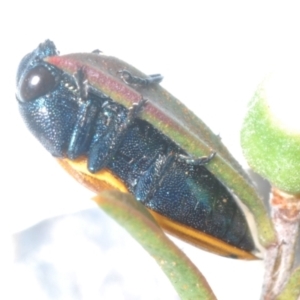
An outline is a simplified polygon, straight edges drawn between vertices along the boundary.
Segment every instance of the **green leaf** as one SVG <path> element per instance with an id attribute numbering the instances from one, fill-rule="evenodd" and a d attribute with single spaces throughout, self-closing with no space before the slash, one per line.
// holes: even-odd
<path id="1" fill-rule="evenodd" d="M 116 191 L 106 191 L 98 195 L 94 199 L 98 205 L 132 235 L 157 262 L 168 277 L 171 282 L 178 293 L 181 299 L 216 299 L 206 280 L 196 267 L 192 263 L 183 252 L 178 249 L 168 238 L 157 224 L 151 215 L 143 205 L 136 201 L 132 195 L 123 193 Z"/>
<path id="2" fill-rule="evenodd" d="M 246 158 L 251 168 L 262 176 L 270 181 L 272 185 L 285 192 L 291 194 L 300 194 L 300 128 L 295 129 L 295 122 L 299 125 L 298 109 L 299 95 L 299 75 L 295 84 L 295 78 L 291 79 L 289 73 L 285 72 L 280 76 L 274 74 L 270 75 L 259 87 L 252 100 L 249 105 L 247 116 L 246 115 L 241 133 L 241 144 Z"/>

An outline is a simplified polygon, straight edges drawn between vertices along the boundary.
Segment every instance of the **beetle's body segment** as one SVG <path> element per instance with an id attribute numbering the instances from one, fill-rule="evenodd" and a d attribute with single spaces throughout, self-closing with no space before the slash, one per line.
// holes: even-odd
<path id="1" fill-rule="evenodd" d="M 190 163 L 178 158 L 190 156 L 183 148 L 140 116 L 154 109 L 155 105 L 144 103 L 142 89 L 151 89 L 149 81 L 146 87 L 132 88 L 120 80 L 114 79 L 111 74 L 101 74 L 82 66 L 73 73 L 78 76 L 72 76 L 54 66 L 55 60 L 60 58 L 52 42 L 47 41 L 25 57 L 20 65 L 17 77 L 18 90 L 17 95 L 21 113 L 30 129 L 52 155 L 71 162 L 70 166 L 75 162 L 84 158 L 87 162 L 87 169 L 83 171 L 68 171 L 77 177 L 84 173 L 91 182 L 97 181 L 106 186 L 97 176 L 104 169 L 121 181 L 129 192 L 150 209 L 174 222 L 218 239 L 234 247 L 250 252 L 255 248 L 245 217 L 229 192 L 203 165 Z M 101 88 L 85 85 L 82 74 L 91 71 L 96 78 L 98 75 Z M 133 103 L 137 104 L 137 108 L 129 109 L 124 99 L 118 94 L 120 90 Z M 97 60 L 97 54 L 90 54 L 92 59 Z M 139 84 L 144 82 L 135 78 L 135 83 Z M 161 119 L 171 119 L 166 114 Z M 173 120 L 179 131 L 181 127 Z M 111 84 L 114 88 L 108 89 Z"/>

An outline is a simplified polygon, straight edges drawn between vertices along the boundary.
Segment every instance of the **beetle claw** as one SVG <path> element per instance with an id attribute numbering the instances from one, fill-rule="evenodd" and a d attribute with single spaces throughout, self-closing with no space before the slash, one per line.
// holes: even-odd
<path id="1" fill-rule="evenodd" d="M 94 54 L 98 54 L 98 55 L 104 52 L 98 49 L 96 49 L 91 52 Z"/>

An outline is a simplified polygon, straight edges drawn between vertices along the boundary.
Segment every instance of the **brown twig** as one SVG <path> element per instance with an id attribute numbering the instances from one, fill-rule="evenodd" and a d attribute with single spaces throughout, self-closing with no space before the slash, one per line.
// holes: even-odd
<path id="1" fill-rule="evenodd" d="M 266 249 L 265 258 L 265 267 L 266 269 L 264 281 L 264 285 L 262 299 L 267 300 L 273 300 L 279 295 L 286 283 L 291 273 L 294 261 L 295 248 L 297 239 L 299 234 L 300 210 L 300 200 L 298 196 L 287 194 L 273 187 L 270 201 L 271 211 L 271 216 L 277 235 L 277 243 Z"/>

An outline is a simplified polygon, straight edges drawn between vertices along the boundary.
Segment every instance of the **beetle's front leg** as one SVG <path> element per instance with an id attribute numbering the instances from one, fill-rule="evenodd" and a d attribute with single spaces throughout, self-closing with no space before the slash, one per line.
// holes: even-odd
<path id="1" fill-rule="evenodd" d="M 94 173 L 103 168 L 106 167 L 109 162 L 118 150 L 130 126 L 140 113 L 147 101 L 142 98 L 139 103 L 134 105 L 130 109 L 126 109 L 110 101 L 105 102 L 102 107 L 100 115 L 98 116 L 98 120 L 96 124 L 93 140 L 91 144 L 88 156 L 88 167 L 89 171 Z"/>
<path id="2" fill-rule="evenodd" d="M 77 97 L 76 101 L 79 107 L 76 121 L 68 146 L 67 152 L 67 156 L 71 159 L 75 159 L 86 152 L 90 143 L 91 137 L 93 130 L 94 123 L 99 110 L 99 106 L 95 105 L 92 100 L 88 98 L 88 83 L 85 77 L 83 70 L 79 69 L 73 77 L 75 81 L 77 88 Z"/>
<path id="3" fill-rule="evenodd" d="M 75 159 L 81 155 L 85 154 L 88 149 L 92 136 L 93 131 L 94 121 L 98 113 L 98 108 L 93 105 L 91 101 L 86 101 L 88 102 L 83 103 L 80 108 L 78 114 L 76 123 L 68 146 L 67 155 L 70 159 Z"/>

